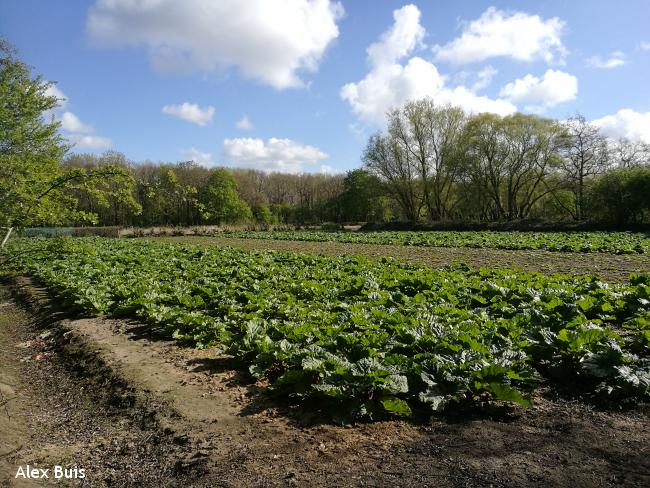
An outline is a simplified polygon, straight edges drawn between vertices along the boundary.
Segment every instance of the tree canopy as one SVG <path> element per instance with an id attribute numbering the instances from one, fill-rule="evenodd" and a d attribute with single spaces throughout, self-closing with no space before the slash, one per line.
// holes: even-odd
<path id="1" fill-rule="evenodd" d="M 252 219 L 252 214 L 251 209 L 247 203 L 240 198 L 234 178 L 224 169 L 221 168 L 214 171 L 207 182 L 207 186 L 202 194 L 200 199 L 204 209 L 204 214 L 208 220 L 218 224 L 243 222 Z"/>
<path id="2" fill-rule="evenodd" d="M 51 83 L 31 74 L 32 69 L 19 60 L 12 46 L 0 39 L 0 226 L 75 225 L 91 222 L 106 225 L 195 225 L 205 223 L 311 224 L 325 222 L 384 222 L 390 220 L 415 222 L 464 221 L 493 222 L 531 219 L 637 223 L 650 222 L 650 208 L 647 203 L 650 145 L 639 142 L 609 139 L 579 114 L 563 122 L 528 114 L 498 115 L 486 113 L 470 114 L 453 105 L 436 105 L 432 99 L 412 100 L 388 113 L 386 129 L 370 137 L 362 156 L 364 167 L 348 171 L 346 175 L 269 173 L 257 170 L 232 168 L 205 168 L 191 161 L 176 163 L 133 162 L 115 150 L 102 155 L 69 153 L 70 147 L 59 133 L 56 98 Z"/>
<path id="3" fill-rule="evenodd" d="M 17 58 L 16 51 L 6 40 L 0 39 L 0 225 L 11 227 L 40 224 L 58 224 L 66 222 L 94 222 L 97 215 L 77 208 L 78 201 L 72 191 L 83 193 L 94 199 L 98 205 L 106 205 L 108 196 L 117 197 L 138 209 L 131 193 L 133 182 L 131 173 L 118 165 L 108 164 L 91 168 L 63 168 L 62 159 L 70 147 L 58 132 L 59 124 L 52 114 L 59 101 L 56 97 L 48 94 L 52 83 L 44 81 L 41 76 L 32 77 L 31 68 Z"/>
<path id="4" fill-rule="evenodd" d="M 460 108 L 447 105 L 437 106 L 430 98 L 408 102 L 402 107 L 389 112 L 386 130 L 370 138 L 363 156 L 366 169 L 379 177 L 399 207 L 402 219 L 410 221 L 514 221 L 535 218 L 550 220 L 570 219 L 585 221 L 605 218 L 588 199 L 597 200 L 597 193 L 605 187 L 596 183 L 609 171 L 618 168 L 647 167 L 625 174 L 636 180 L 649 171 L 650 151 L 647 144 L 608 140 L 595 126 L 579 115 L 562 122 L 529 114 L 518 113 L 504 117 L 492 113 L 466 114 Z M 634 222 L 644 221 L 646 214 L 637 212 Z M 638 183 L 625 188 L 642 188 L 644 184 Z"/>

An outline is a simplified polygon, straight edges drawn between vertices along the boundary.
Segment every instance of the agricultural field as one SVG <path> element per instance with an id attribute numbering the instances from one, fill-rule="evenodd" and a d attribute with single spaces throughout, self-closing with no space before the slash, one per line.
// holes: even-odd
<path id="1" fill-rule="evenodd" d="M 357 2 L 341 0 L 248 1 L 218 0 L 95 1 L 84 2 L 3 2 L 0 36 L 0 488 L 59 485 L 67 487 L 374 488 L 650 488 L 650 113 L 647 104 L 650 2 L 515 2 L 464 2 Z"/>
<path id="2" fill-rule="evenodd" d="M 516 269 L 547 274 L 562 274 L 596 276 L 607 282 L 629 282 L 630 276 L 644 270 L 650 270 L 650 254 L 627 254 L 555 252 L 540 250 L 507 250 L 490 248 L 409 246 L 397 245 L 352 243 L 331 241 L 323 242 L 300 240 L 248 239 L 223 233 L 208 235 L 186 235 L 182 236 L 170 235 L 156 237 L 155 242 L 232 247 L 244 250 L 255 251 L 269 250 L 338 256 L 361 256 L 376 261 L 389 257 L 401 262 L 422 265 L 432 268 L 439 268 L 462 263 L 476 269 L 481 268 Z"/>
<path id="3" fill-rule="evenodd" d="M 270 391 L 287 399 L 314 404 L 337 422 L 410 415 L 424 410 L 440 411 L 493 401 L 531 406 L 530 391 L 541 383 L 569 387 L 598 403 L 647 401 L 650 390 L 650 277 L 639 273 L 627 284 L 608 284 L 595 278 L 537 274 L 518 271 L 471 270 L 463 266 L 435 270 L 386 259 L 379 263 L 353 257 L 330 257 L 273 252 L 249 252 L 226 248 L 83 238 L 72 240 L 24 240 L 12 244 L 13 267 L 38 278 L 67 309 L 96 316 L 131 317 L 174 338 L 189 341 L 199 347 L 217 346 L 243 364 L 255 377 L 268 381 Z"/>
<path id="4" fill-rule="evenodd" d="M 621 232 L 533 232 L 465 231 L 397 231 L 363 232 L 297 230 L 295 231 L 228 231 L 217 234 L 232 238 L 324 242 L 417 246 L 451 248 L 470 248 L 516 250 L 543 250 L 553 252 L 631 254 L 650 254 L 650 235 L 643 233 Z"/>
<path id="5" fill-rule="evenodd" d="M 121 482 L 114 460 L 136 456 L 134 479 L 224 483 L 228 486 L 260 486 L 260 476 L 281 485 L 300 483 L 323 487 L 325 478 L 341 485 L 520 486 L 539 484 L 602 486 L 619 483 L 643 487 L 646 477 L 647 406 L 650 395 L 650 278 L 645 254 L 598 254 L 520 250 L 421 247 L 235 238 L 219 235 L 128 239 L 88 238 L 15 238 L 3 249 L 4 301 L 10 288 L 24 298 L 41 318 L 33 319 L 10 301 L 3 302 L 0 339 L 8 348 L 0 356 L 1 368 L 57 394 L 46 400 L 35 396 L 14 406 L 11 411 L 38 412 L 39 432 L 25 422 L 13 423 L 15 443 L 26 436 L 57 438 L 60 445 L 76 445 L 75 450 L 55 452 L 91 467 L 110 484 Z M 599 269 L 618 268 L 618 273 L 573 273 L 588 261 Z M 64 412 L 57 405 L 68 404 L 81 386 L 87 398 Z M 422 252 L 442 253 L 436 260 L 405 260 Z M 87 424 L 82 438 L 72 427 L 61 432 L 61 425 Z M 22 453 L 39 460 L 47 454 L 35 447 Z M 540 260 L 550 265 L 535 272 L 533 263 Z M 56 324 L 59 312 L 69 319 Z M 133 447 L 114 449 L 120 442 Z M 144 430 L 141 418 L 151 418 Z M 605 453 L 606 463 L 593 450 Z"/>

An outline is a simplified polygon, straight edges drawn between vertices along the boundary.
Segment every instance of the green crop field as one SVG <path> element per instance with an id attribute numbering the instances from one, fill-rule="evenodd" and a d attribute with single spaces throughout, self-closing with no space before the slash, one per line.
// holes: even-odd
<path id="1" fill-rule="evenodd" d="M 425 231 L 338 232 L 303 230 L 296 231 L 241 231 L 221 232 L 215 235 L 251 239 L 268 239 L 305 241 L 400 245 L 415 246 L 489 248 L 511 250 L 543 250 L 555 252 L 607 253 L 619 254 L 650 253 L 650 235 L 643 233 L 621 232 L 508 232 L 486 231 Z"/>
<path id="2" fill-rule="evenodd" d="M 218 346 L 258 378 L 268 379 L 271 392 L 305 403 L 314 400 L 333 417 L 344 420 L 357 417 L 376 418 L 388 415 L 408 415 L 427 408 L 439 411 L 489 401 L 514 402 L 528 407 L 532 389 L 541 384 L 568 385 L 596 401 L 623 402 L 647 400 L 650 394 L 650 276 L 639 274 L 627 284 L 608 284 L 592 278 L 509 271 L 473 270 L 463 267 L 435 270 L 385 259 L 379 263 L 351 257 L 331 257 L 267 251 L 253 252 L 229 248 L 95 238 L 14 240 L 5 253 L 15 271 L 36 276 L 67 309 L 94 315 L 136 318 L 174 338 L 190 341 L 198 347 Z"/>

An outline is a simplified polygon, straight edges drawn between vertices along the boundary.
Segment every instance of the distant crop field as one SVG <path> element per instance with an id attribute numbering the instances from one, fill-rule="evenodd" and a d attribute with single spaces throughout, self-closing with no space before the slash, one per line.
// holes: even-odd
<path id="1" fill-rule="evenodd" d="M 473 231 L 395 231 L 359 232 L 298 230 L 294 231 L 225 231 L 214 235 L 250 239 L 261 239 L 374 244 L 438 247 L 477 248 L 485 248 L 511 250 L 544 250 L 554 252 L 632 254 L 650 253 L 650 235 L 643 233 L 621 232 L 567 232 Z"/>
<path id="2" fill-rule="evenodd" d="M 628 254 L 552 252 L 541 250 L 510 250 L 486 248 L 413 246 L 323 241 L 260 239 L 248 239 L 220 233 L 212 235 L 164 236 L 144 238 L 158 242 L 162 242 L 217 246 L 225 246 L 254 251 L 270 250 L 341 256 L 361 256 L 375 261 L 388 257 L 407 263 L 425 265 L 435 269 L 451 265 L 465 264 L 473 268 L 505 268 L 549 274 L 589 275 L 598 277 L 606 282 L 628 282 L 631 275 L 643 271 L 650 271 L 650 254 Z"/>
<path id="3" fill-rule="evenodd" d="M 439 411 L 493 400 L 530 406 L 530 393 L 539 383 L 570 386 L 578 393 L 598 401 L 622 403 L 648 399 L 650 394 L 650 276 L 638 274 L 627 284 L 609 284 L 588 276 L 547 275 L 511 270 L 474 270 L 461 266 L 436 270 L 386 259 L 377 262 L 355 257 L 338 257 L 267 251 L 252 252 L 221 247 L 95 238 L 70 239 L 20 239 L 12 242 L 6 252 L 14 271 L 35 276 L 69 309 L 93 315 L 136 318 L 155 330 L 200 347 L 215 346 L 234 357 L 256 377 L 267 380 L 271 391 L 295 401 L 314 403 L 337 419 L 407 416 L 418 410 Z"/>

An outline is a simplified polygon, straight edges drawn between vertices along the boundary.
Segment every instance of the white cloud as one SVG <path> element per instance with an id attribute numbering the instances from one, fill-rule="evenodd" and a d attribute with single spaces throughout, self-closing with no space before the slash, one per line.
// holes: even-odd
<path id="1" fill-rule="evenodd" d="M 192 123 L 200 126 L 204 126 L 211 122 L 215 112 L 215 108 L 211 106 L 201 107 L 196 104 L 191 104 L 187 102 L 180 105 L 167 105 L 162 108 L 162 112 Z"/>
<path id="2" fill-rule="evenodd" d="M 498 114 L 503 116 L 511 114 L 517 111 L 517 107 L 509 101 L 500 99 L 494 99 L 484 96 L 480 96 L 476 94 L 471 90 L 463 86 L 456 86 L 458 87 L 443 90 L 437 94 L 435 100 L 439 103 L 459 106 L 472 113 L 477 113 L 488 112 Z"/>
<path id="3" fill-rule="evenodd" d="M 394 24 L 381 38 L 380 42 L 372 44 L 368 49 L 368 59 L 370 70 L 364 79 L 356 83 L 349 83 L 342 87 L 340 96 L 348 102 L 356 115 L 365 121 L 375 124 L 381 124 L 388 110 L 400 106 L 409 100 L 427 97 L 432 97 L 437 104 L 449 103 L 461 106 L 469 111 L 478 112 L 488 111 L 504 115 L 516 112 L 516 107 L 506 100 L 494 100 L 484 96 L 477 95 L 470 89 L 460 86 L 454 88 L 445 86 L 445 77 L 441 75 L 435 65 L 419 57 L 412 57 L 404 64 L 398 62 L 416 49 L 425 33 L 419 22 L 419 12 L 416 7 L 409 5 L 393 12 Z M 390 41 L 396 42 L 397 46 L 389 46 Z M 489 73 L 485 72 L 484 77 L 488 77 Z"/>
<path id="4" fill-rule="evenodd" d="M 47 110 L 42 113 L 42 119 L 49 123 L 53 120 L 59 120 L 60 118 L 58 115 L 63 108 L 67 106 L 68 98 L 55 84 L 51 84 L 45 89 L 44 94 L 49 97 L 54 97 L 58 98 L 57 103 L 52 109 Z"/>
<path id="5" fill-rule="evenodd" d="M 87 26 L 88 35 L 100 46 L 147 46 L 153 67 L 163 71 L 206 72 L 236 67 L 244 77 L 259 80 L 278 89 L 303 86 L 299 71 L 315 71 L 325 51 L 339 35 L 337 21 L 344 15 L 341 3 L 325 0 L 301 0 L 279 1 L 257 0 L 185 0 L 181 2 L 174 0 L 98 0 L 88 13 Z"/>
<path id="6" fill-rule="evenodd" d="M 367 49 L 368 58 L 371 65 L 376 67 L 380 67 L 386 65 L 391 65 L 411 52 L 417 47 L 422 47 L 422 41 L 425 35 L 426 31 L 420 24 L 420 10 L 414 5 L 407 5 L 393 12 L 394 23 L 390 29 L 382 34 L 379 41 L 370 45 Z"/>
<path id="7" fill-rule="evenodd" d="M 640 42 L 639 46 L 639 50 L 640 49 L 644 51 L 650 51 L 650 42 L 647 42 L 643 41 L 645 42 Z"/>
<path id="8" fill-rule="evenodd" d="M 564 22 L 556 17 L 545 20 L 537 15 L 531 15 L 521 12 L 512 13 L 501 11 L 494 7 L 490 7 L 477 19 L 465 25 L 462 34 L 457 38 L 443 46 L 437 45 L 433 47 L 436 60 L 457 64 L 464 64 L 483 61 L 495 57 L 507 57 L 520 61 L 531 61 L 537 59 L 542 59 L 549 63 L 561 60 L 566 54 L 566 50 L 562 43 L 561 38 L 564 28 Z"/>
<path id="9" fill-rule="evenodd" d="M 538 110 L 543 107 L 552 107 L 560 103 L 575 99 L 578 89 L 578 81 L 576 77 L 562 71 L 549 69 L 545 73 L 541 78 L 529 74 L 506 85 L 500 90 L 500 96 L 516 103 L 526 103 L 531 105 Z"/>
<path id="10" fill-rule="evenodd" d="M 67 104 L 68 98 L 57 86 L 53 84 L 48 86 L 44 92 L 46 96 L 52 97 L 56 97 L 58 100 L 57 108 L 64 108 Z"/>
<path id="11" fill-rule="evenodd" d="M 394 64 L 371 69 L 364 79 L 356 83 L 349 83 L 341 88 L 340 96 L 349 103 L 354 113 L 362 119 L 368 122 L 381 123 L 384 119 L 386 112 L 392 108 L 398 107 L 408 100 L 420 98 L 437 93 L 442 89 L 444 83 L 435 66 L 418 57 L 414 57 L 404 66 L 400 64 Z"/>
<path id="12" fill-rule="evenodd" d="M 610 69 L 625 65 L 626 63 L 626 57 L 624 53 L 620 51 L 614 51 L 605 59 L 598 56 L 593 56 L 588 59 L 587 64 L 592 67 L 602 69 Z"/>
<path id="13" fill-rule="evenodd" d="M 254 126 L 248 117 L 248 116 L 245 115 L 237 121 L 235 125 L 237 129 L 244 130 L 250 130 L 254 129 Z"/>
<path id="14" fill-rule="evenodd" d="M 606 116 L 592 121 L 592 123 L 600 128 L 602 133 L 610 137 L 615 138 L 624 137 L 632 141 L 640 141 L 650 144 L 650 112 L 643 113 L 635 111 L 631 109 L 621 109 L 615 114 Z"/>
<path id="15" fill-rule="evenodd" d="M 111 147 L 112 143 L 111 139 L 104 137 L 93 135 L 88 135 L 72 133 L 64 136 L 79 149 L 107 149 Z"/>
<path id="16" fill-rule="evenodd" d="M 222 159 L 225 163 L 234 164 L 238 166 L 263 170 L 293 173 L 299 173 L 305 170 L 305 166 L 314 165 L 330 156 L 315 146 L 307 145 L 287 139 L 271 138 L 265 141 L 257 138 L 236 138 L 223 140 Z"/>
<path id="17" fill-rule="evenodd" d="M 71 132 L 84 133 L 90 133 L 94 132 L 94 127 L 91 125 L 85 124 L 72 112 L 67 111 L 62 114 L 60 119 L 61 125 L 61 129 Z"/>
<path id="18" fill-rule="evenodd" d="M 213 166 L 215 163 L 212 158 L 212 154 L 203 152 L 193 147 L 182 150 L 181 153 L 184 159 L 193 161 L 200 165 L 209 166 Z"/>
<path id="19" fill-rule="evenodd" d="M 471 86 L 471 91 L 476 92 L 481 90 L 485 88 L 491 84 L 492 80 L 497 73 L 498 75 L 498 70 L 491 66 L 487 66 L 481 70 L 477 73 L 477 81 Z"/>
<path id="20" fill-rule="evenodd" d="M 68 106 L 68 97 L 55 85 L 50 85 L 45 91 L 46 96 L 54 96 L 58 98 L 59 102 L 57 106 L 51 110 L 46 111 L 43 115 L 46 120 L 53 118 L 60 123 L 60 128 L 63 132 L 63 137 L 80 149 L 106 149 L 112 146 L 112 139 L 92 134 L 95 130 L 93 126 L 82 122 L 75 114 L 70 111 L 63 111 L 64 108 Z"/>

